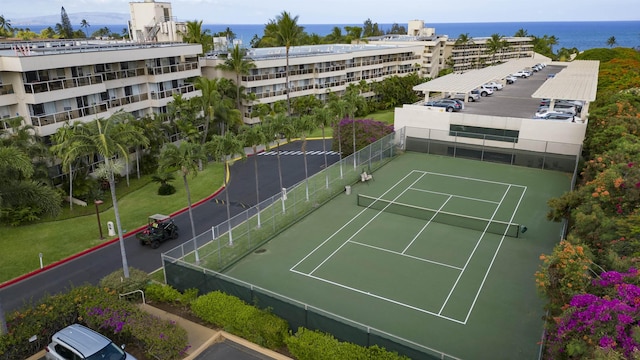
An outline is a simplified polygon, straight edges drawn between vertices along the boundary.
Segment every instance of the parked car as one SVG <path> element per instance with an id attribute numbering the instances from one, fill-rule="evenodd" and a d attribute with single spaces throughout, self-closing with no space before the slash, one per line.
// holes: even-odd
<path id="1" fill-rule="evenodd" d="M 548 112 L 538 117 L 534 116 L 534 119 L 551 120 L 568 122 L 572 122 L 581 121 L 580 118 L 579 118 L 574 115 L 565 113 L 555 112 L 551 111 L 553 112 Z"/>
<path id="2" fill-rule="evenodd" d="M 503 84 L 494 81 L 483 84 L 485 85 L 482 86 L 490 88 L 495 91 L 496 90 L 502 90 L 504 86 Z"/>
<path id="3" fill-rule="evenodd" d="M 527 78 L 531 76 L 531 72 L 523 70 L 521 70 L 517 72 L 510 75 L 517 77 L 523 78 Z"/>
<path id="4" fill-rule="evenodd" d="M 576 109 L 577 113 L 581 113 L 584 102 L 575 100 L 570 100 L 556 99 L 554 103 L 554 107 L 559 106 L 557 105 L 574 106 Z M 551 100 L 547 99 L 543 99 L 540 104 L 540 106 L 549 106 Z"/>
<path id="5" fill-rule="evenodd" d="M 471 92 L 479 95 L 482 97 L 484 97 L 492 95 L 494 92 L 492 89 L 480 86 L 482 87 L 479 88 L 471 91 Z"/>
<path id="6" fill-rule="evenodd" d="M 455 112 L 462 110 L 463 106 L 457 101 L 454 99 L 442 99 L 438 100 L 430 101 L 424 103 L 424 106 L 440 107 L 445 108 L 447 112 L 452 112 L 457 111 Z"/>
<path id="7" fill-rule="evenodd" d="M 552 112 L 564 113 L 573 115 L 577 115 L 574 107 L 566 107 L 568 108 L 562 107 L 556 107 L 552 110 L 549 109 L 549 107 L 539 107 L 535 115 L 537 117 L 544 115 L 545 113 Z"/>
<path id="8" fill-rule="evenodd" d="M 476 93 L 469 93 L 468 96 L 468 101 L 470 102 L 474 102 L 479 100 L 480 99 L 480 95 Z M 465 98 L 465 93 L 456 93 L 452 95 L 449 97 L 452 99 L 457 99 L 464 100 Z"/>
<path id="9" fill-rule="evenodd" d="M 50 360 L 86 360 L 102 359 L 113 360 L 136 360 L 133 356 L 124 351 L 124 345 L 120 346 L 115 345 L 110 339 L 84 326 L 77 324 L 73 324 L 55 333 L 52 337 L 51 342 L 46 348 L 45 359 Z"/>
<path id="10" fill-rule="evenodd" d="M 504 79 L 507 84 L 513 84 L 517 81 L 517 77 L 516 77 L 512 75 L 509 75 Z"/>

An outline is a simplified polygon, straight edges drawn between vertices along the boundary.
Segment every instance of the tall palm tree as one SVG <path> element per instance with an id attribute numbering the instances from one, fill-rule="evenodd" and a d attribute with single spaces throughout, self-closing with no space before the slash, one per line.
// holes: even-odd
<path id="1" fill-rule="evenodd" d="M 326 106 L 321 107 L 314 108 L 313 114 L 315 125 L 321 128 L 323 145 L 324 163 L 325 170 L 328 166 L 328 164 L 326 146 L 325 127 L 330 125 L 332 121 L 332 115 L 331 110 Z M 327 171 L 325 171 L 325 183 L 327 190 L 329 187 L 329 181 L 328 176 L 329 176 Z"/>
<path id="2" fill-rule="evenodd" d="M 192 234 L 192 238 L 194 242 L 196 264 L 200 262 L 198 251 L 195 228 L 192 211 L 192 206 L 190 190 L 187 177 L 191 174 L 196 177 L 199 169 L 199 164 L 207 159 L 204 151 L 204 147 L 200 144 L 187 141 L 182 141 L 179 147 L 171 143 L 166 144 L 160 155 L 159 164 L 160 171 L 166 172 L 177 167 L 182 176 L 187 198 L 188 206 L 188 210 L 190 221 Z"/>
<path id="3" fill-rule="evenodd" d="M 6 18 L 2 15 L 0 15 L 0 35 L 4 35 L 7 36 L 14 32 L 11 24 L 11 20 L 10 20 Z"/>
<path id="4" fill-rule="evenodd" d="M 486 43 L 487 52 L 492 55 L 492 62 L 495 63 L 495 57 L 497 53 L 508 46 L 508 44 L 502 35 L 497 34 L 499 33 L 495 33 L 490 36 Z"/>
<path id="5" fill-rule="evenodd" d="M 333 26 L 331 33 L 329 33 L 326 37 L 327 41 L 328 39 L 330 43 L 339 43 L 343 42 L 343 37 L 342 30 L 340 27 L 336 26 L 334 28 Z"/>
<path id="6" fill-rule="evenodd" d="M 195 79 L 195 85 L 196 89 L 201 90 L 201 95 L 197 102 L 203 113 L 205 118 L 204 128 L 201 140 L 201 144 L 203 144 L 207 141 L 210 124 L 214 117 L 215 113 L 215 109 L 221 100 L 221 96 L 217 89 L 217 79 L 211 79 L 201 76 Z"/>
<path id="7" fill-rule="evenodd" d="M 312 131 L 316 129 L 316 125 L 312 115 L 305 115 L 300 117 L 293 119 L 293 123 L 294 133 L 301 138 L 301 150 L 303 153 L 304 166 L 305 174 L 305 186 L 306 200 L 309 201 L 309 192 L 308 171 L 307 158 L 306 153 L 307 137 Z"/>
<path id="8" fill-rule="evenodd" d="M 116 221 L 121 253 L 124 277 L 129 278 L 129 272 L 119 211 L 117 200 L 114 175 L 118 168 L 114 162 L 114 157 L 120 157 L 128 161 L 130 143 L 137 142 L 145 145 L 149 142 L 140 129 L 127 124 L 125 120 L 132 118 L 131 114 L 120 111 L 106 119 L 100 118 L 88 123 L 78 126 L 72 135 L 59 145 L 66 149 L 61 159 L 65 166 L 78 157 L 89 154 L 99 156 L 103 162 L 103 168 L 109 183 Z"/>
<path id="9" fill-rule="evenodd" d="M 468 34 L 470 33 L 463 33 L 465 34 L 460 34 L 457 39 L 456 39 L 454 44 L 457 45 L 462 45 L 473 44 L 473 38 Z"/>
<path id="10" fill-rule="evenodd" d="M 260 210 L 259 206 L 260 202 L 259 189 L 259 179 L 257 157 L 257 146 L 264 144 L 268 147 L 268 142 L 262 127 L 260 124 L 258 124 L 251 126 L 244 125 L 246 126 L 241 127 L 239 135 L 245 146 L 251 147 L 252 148 L 254 163 L 255 184 L 256 190 L 256 200 L 257 214 L 258 228 L 262 227 L 261 226 Z"/>
<path id="11" fill-rule="evenodd" d="M 291 46 L 298 45 L 303 35 L 304 28 L 298 25 L 298 16 L 292 17 L 290 13 L 284 11 L 274 19 L 270 20 L 265 29 L 266 34 L 273 38 L 276 46 L 285 46 L 286 67 L 285 70 L 286 84 L 285 84 L 287 103 L 287 114 L 291 115 L 291 109 L 289 89 L 289 53 Z"/>
<path id="12" fill-rule="evenodd" d="M 345 91 L 343 97 L 345 101 L 345 105 L 346 115 L 351 119 L 352 123 L 352 137 L 354 165 L 355 170 L 357 166 L 356 151 L 357 153 L 356 142 L 356 121 L 355 117 L 359 107 L 363 106 L 364 99 L 360 95 L 358 89 L 352 84 L 350 84 Z"/>
<path id="13" fill-rule="evenodd" d="M 548 37 L 548 42 L 549 48 L 551 52 L 552 54 L 553 52 L 553 46 L 558 44 L 558 40 L 560 40 L 554 35 L 552 35 Z"/>
<path id="14" fill-rule="evenodd" d="M 203 50 L 203 54 L 207 53 L 211 50 L 213 46 L 211 37 L 209 29 L 202 30 L 202 26 L 203 21 L 186 21 L 186 29 L 184 32 L 178 31 L 178 35 L 182 36 L 183 42 L 188 43 L 196 43 L 201 45 Z"/>
<path id="15" fill-rule="evenodd" d="M 610 36 L 607 41 L 607 45 L 611 48 L 617 44 L 617 42 L 615 36 Z"/>
<path id="16" fill-rule="evenodd" d="M 72 137 L 77 130 L 76 129 L 77 124 L 70 124 L 69 122 L 65 122 L 64 125 L 56 130 L 52 137 L 52 141 L 54 145 L 51 148 L 52 153 L 58 157 L 62 158 L 68 150 L 67 150 L 66 146 L 68 146 L 67 140 Z M 73 165 L 74 161 L 69 161 L 68 165 L 69 177 L 69 194 L 70 198 L 69 200 L 70 210 L 73 210 L 73 202 L 71 198 L 73 197 Z"/>
<path id="17" fill-rule="evenodd" d="M 340 98 L 333 93 L 329 95 L 329 99 L 328 106 L 333 116 L 332 126 L 337 130 L 338 144 L 339 161 L 340 167 L 340 177 L 343 178 L 342 159 L 342 149 L 341 128 L 340 123 L 342 119 L 344 119 L 347 114 L 347 108 L 349 105 L 345 99 Z M 334 139 L 336 135 L 336 131 L 334 131 Z"/>
<path id="18" fill-rule="evenodd" d="M 523 28 L 519 28 L 514 35 L 514 37 L 527 37 L 529 36 L 528 31 Z"/>
<path id="19" fill-rule="evenodd" d="M 205 144 L 206 152 L 216 160 L 224 164 L 225 172 L 224 181 L 227 217 L 229 242 L 229 246 L 233 246 L 233 239 L 232 234 L 230 206 L 229 200 L 228 187 L 229 161 L 234 155 L 240 155 L 243 159 L 245 155 L 243 144 L 232 132 L 227 132 L 223 135 L 214 135 L 210 141 Z"/>
<path id="20" fill-rule="evenodd" d="M 294 129 L 288 118 L 282 111 L 276 114 L 267 116 L 264 120 L 263 130 L 267 139 L 276 141 L 276 148 L 280 189 L 282 192 L 282 206 L 283 214 L 285 211 L 284 186 L 282 174 L 280 151 L 280 145 L 283 137 L 288 141 L 294 136 Z"/>
<path id="21" fill-rule="evenodd" d="M 356 44 L 360 44 L 361 40 L 362 41 L 366 43 L 368 41 L 362 39 L 363 28 L 358 26 L 346 26 L 345 29 L 347 33 L 347 37 L 346 35 L 347 42 L 352 43 L 355 41 Z"/>
<path id="22" fill-rule="evenodd" d="M 216 68 L 227 71 L 233 71 L 236 75 L 236 92 L 237 109 L 241 110 L 241 99 L 240 95 L 241 81 L 241 75 L 245 75 L 249 74 L 250 70 L 256 67 L 254 63 L 250 58 L 246 57 L 246 49 L 238 47 L 240 46 L 235 44 L 235 46 L 228 56 L 224 63 L 217 65 Z"/>

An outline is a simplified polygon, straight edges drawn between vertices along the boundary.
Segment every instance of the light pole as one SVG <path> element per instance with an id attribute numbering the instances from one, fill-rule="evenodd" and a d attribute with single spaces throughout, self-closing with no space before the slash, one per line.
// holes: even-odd
<path id="1" fill-rule="evenodd" d="M 100 217 L 99 212 L 99 205 L 103 204 L 103 201 L 101 200 L 95 200 L 94 203 L 95 205 L 97 218 L 99 231 L 100 236 L 100 240 L 102 240 L 104 239 L 102 230 L 101 225 Z"/>

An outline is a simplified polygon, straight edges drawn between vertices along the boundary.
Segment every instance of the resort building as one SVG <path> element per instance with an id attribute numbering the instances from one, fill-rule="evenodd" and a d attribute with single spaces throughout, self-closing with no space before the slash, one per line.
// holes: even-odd
<path id="1" fill-rule="evenodd" d="M 0 43 L 0 121 L 0 127 L 7 129 L 6 120 L 20 115 L 27 125 L 32 125 L 38 135 L 46 137 L 52 134 L 66 122 L 88 122 L 97 118 L 105 118 L 120 110 L 124 110 L 139 118 L 152 113 L 165 113 L 167 104 L 171 101 L 174 94 L 181 94 L 186 99 L 200 94 L 189 80 L 202 75 L 198 55 L 201 51 L 200 45 L 178 43 L 146 44 L 100 41 L 51 40 L 47 41 L 14 43 L 10 42 Z"/>
<path id="2" fill-rule="evenodd" d="M 259 119 L 252 116 L 252 105 L 261 103 L 269 104 L 286 99 L 286 92 L 288 87 L 290 98 L 312 95 L 324 101 L 330 92 L 342 94 L 349 84 L 357 84 L 363 81 L 370 83 L 379 81 L 392 76 L 405 76 L 419 71 L 423 49 L 421 45 L 404 44 L 400 45 L 390 44 L 369 45 L 365 44 L 353 45 L 339 44 L 337 45 L 319 45 L 291 47 L 289 54 L 289 84 L 287 88 L 285 72 L 286 66 L 286 52 L 285 47 L 249 49 L 246 57 L 252 60 L 256 67 L 247 75 L 242 75 L 240 86 L 244 87 L 245 91 L 255 96 L 254 103 L 244 103 L 242 107 L 243 121 L 249 124 L 258 122 Z M 224 62 L 225 58 L 219 54 L 205 56 L 202 72 L 208 78 L 226 77 L 235 81 L 236 77 L 235 73 L 221 71 L 215 67 Z M 363 96 L 372 96 L 375 94 L 371 93 Z"/>

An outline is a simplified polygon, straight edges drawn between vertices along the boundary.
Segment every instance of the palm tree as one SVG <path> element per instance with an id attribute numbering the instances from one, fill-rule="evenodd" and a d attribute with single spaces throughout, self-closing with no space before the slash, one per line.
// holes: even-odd
<path id="1" fill-rule="evenodd" d="M 227 132 L 223 135 L 214 135 L 210 141 L 205 144 L 206 151 L 217 161 L 222 162 L 225 168 L 224 184 L 225 190 L 228 230 L 229 242 L 229 246 L 233 246 L 230 208 L 227 178 L 228 180 L 229 166 L 228 161 L 235 155 L 245 156 L 243 144 L 232 132 Z"/>
<path id="2" fill-rule="evenodd" d="M 469 33 L 463 33 L 465 34 L 460 34 L 457 39 L 456 39 L 454 44 L 457 45 L 462 45 L 473 44 L 473 39 L 474 38 L 470 37 Z"/>
<path id="3" fill-rule="evenodd" d="M 178 168 L 182 176 L 187 198 L 188 206 L 188 210 L 190 221 L 195 254 L 196 264 L 200 262 L 198 251 L 195 227 L 193 218 L 191 196 L 187 177 L 191 174 L 196 177 L 199 169 L 199 164 L 207 159 L 202 144 L 186 141 L 182 141 L 179 147 L 171 143 L 166 144 L 160 155 L 159 166 L 160 171 L 167 171 L 173 168 Z"/>
<path id="4" fill-rule="evenodd" d="M 346 116 L 348 104 L 345 99 L 340 98 L 333 93 L 329 95 L 329 99 L 328 106 L 333 116 L 332 126 L 334 126 L 337 131 L 338 143 L 338 147 L 340 170 L 340 177 L 343 178 L 342 159 L 342 151 L 341 128 L 340 123 L 342 119 Z M 335 136 L 335 130 L 334 132 L 334 138 Z"/>
<path id="5" fill-rule="evenodd" d="M 250 70 L 256 67 L 252 60 L 246 57 L 246 49 L 241 49 L 238 44 L 235 46 L 227 58 L 224 63 L 217 65 L 216 68 L 227 71 L 233 71 L 236 75 L 236 92 L 237 109 L 241 110 L 241 99 L 240 95 L 241 79 L 241 75 L 245 75 L 249 74 Z"/>
<path id="6" fill-rule="evenodd" d="M 73 124 L 73 125 L 68 122 L 65 122 L 64 125 L 56 130 L 52 137 L 52 140 L 54 144 L 51 148 L 52 153 L 58 157 L 62 158 L 68 150 L 67 150 L 66 146 L 68 146 L 67 140 L 71 138 L 76 131 L 76 127 L 80 125 Z M 73 165 L 74 161 L 68 161 L 69 181 L 69 194 L 70 198 L 69 200 L 70 210 L 73 210 L 73 203 L 72 199 L 73 195 Z"/>
<path id="7" fill-rule="evenodd" d="M 610 36 L 607 41 L 607 45 L 611 48 L 615 46 L 617 44 L 615 36 Z"/>
<path id="8" fill-rule="evenodd" d="M 307 137 L 316 127 L 315 121 L 311 115 L 304 115 L 293 120 L 294 133 L 302 139 L 301 150 L 303 153 L 305 176 L 305 184 L 306 200 L 309 201 L 309 194 L 308 171 L 306 152 Z"/>
<path id="9" fill-rule="evenodd" d="M 2 15 L 0 15 L 0 35 L 4 35 L 7 36 L 13 33 L 13 29 L 11 25 L 11 20 L 7 19 Z"/>
<path id="10" fill-rule="evenodd" d="M 264 120 L 263 130 L 265 134 L 266 139 L 271 140 L 275 140 L 276 144 L 279 181 L 280 188 L 282 192 L 282 206 L 283 214 L 285 211 L 284 186 L 282 174 L 280 151 L 280 145 L 283 136 L 288 142 L 294 134 L 294 130 L 287 116 L 282 111 L 276 114 L 267 116 Z"/>
<path id="11" fill-rule="evenodd" d="M 257 157 L 257 146 L 264 144 L 268 147 L 268 142 L 262 127 L 259 123 L 258 125 L 248 126 L 246 125 L 241 128 L 239 135 L 245 146 L 252 147 L 254 163 L 255 182 L 256 190 L 256 200 L 258 228 L 262 227 L 261 226 L 260 210 L 259 206 L 260 202 L 259 189 L 259 179 Z"/>
<path id="12" fill-rule="evenodd" d="M 291 46 L 298 45 L 302 37 L 304 28 L 298 25 L 298 16 L 292 17 L 288 12 L 284 11 L 274 19 L 270 20 L 268 24 L 265 27 L 265 32 L 274 39 L 276 46 L 285 46 L 286 67 L 285 70 L 286 82 L 285 86 L 287 102 L 287 114 L 290 115 L 291 111 L 289 84 L 289 53 Z"/>
<path id="13" fill-rule="evenodd" d="M 210 29 L 202 30 L 202 26 L 203 20 L 199 21 L 186 21 L 186 32 L 178 31 L 178 35 L 182 36 L 183 42 L 188 43 L 196 43 L 201 45 L 203 50 L 203 54 L 208 53 L 211 49 L 213 45 L 211 40 Z"/>
<path id="14" fill-rule="evenodd" d="M 217 90 L 217 79 L 211 79 L 201 76 L 195 79 L 195 88 L 201 90 L 201 94 L 202 94 L 197 102 L 200 106 L 205 118 L 205 122 L 201 142 L 202 145 L 207 141 L 210 124 L 214 117 L 215 112 L 215 108 L 221 100 L 221 96 Z"/>
<path id="15" fill-rule="evenodd" d="M 359 107 L 363 105 L 364 99 L 359 94 L 357 89 L 354 84 L 350 84 L 345 91 L 343 97 L 345 101 L 345 105 L 346 115 L 351 119 L 352 123 L 352 138 L 353 148 L 354 168 L 355 170 L 357 166 L 356 151 L 356 121 L 355 117 Z"/>
<path id="16" fill-rule="evenodd" d="M 551 52 L 552 54 L 553 52 L 553 46 L 558 44 L 558 40 L 559 40 L 555 35 L 551 35 L 553 36 L 548 37 L 548 42 L 549 48 Z"/>
<path id="17" fill-rule="evenodd" d="M 132 118 L 131 114 L 120 111 L 106 119 L 100 118 L 88 123 L 78 126 L 71 136 L 58 146 L 66 149 L 61 159 L 65 167 L 76 158 L 89 154 L 99 156 L 104 163 L 103 170 L 109 182 L 120 246 L 124 277 L 129 278 L 129 272 L 119 211 L 117 200 L 115 184 L 115 173 L 118 169 L 118 164 L 114 162 L 114 157 L 120 157 L 128 162 L 128 149 L 133 142 L 148 145 L 148 140 L 140 129 L 126 124 L 126 119 Z"/>
<path id="18" fill-rule="evenodd" d="M 343 42 L 343 37 L 342 30 L 340 27 L 336 26 L 332 29 L 331 33 L 326 36 L 326 39 L 331 43 L 339 43 Z"/>
<path id="19" fill-rule="evenodd" d="M 83 29 L 87 29 L 91 26 L 90 25 L 87 21 L 86 19 L 82 19 L 81 22 L 80 27 Z"/>
<path id="20" fill-rule="evenodd" d="M 323 144 L 324 164 L 325 170 L 328 166 L 327 153 L 326 148 L 325 127 L 331 124 L 332 120 L 332 115 L 331 110 L 326 106 L 321 107 L 314 108 L 313 114 L 315 122 L 315 125 L 321 128 Z M 325 179 L 326 187 L 328 190 L 329 186 L 328 172 L 325 171 Z"/>
<path id="21" fill-rule="evenodd" d="M 520 28 L 519 31 L 518 29 L 514 35 L 514 37 L 527 37 L 529 36 L 528 32 L 524 28 Z"/>
<path id="22" fill-rule="evenodd" d="M 493 33 L 486 43 L 487 52 L 492 55 L 492 63 L 495 63 L 495 55 L 503 49 L 509 45 L 506 41 L 503 36 L 496 33 Z"/>

